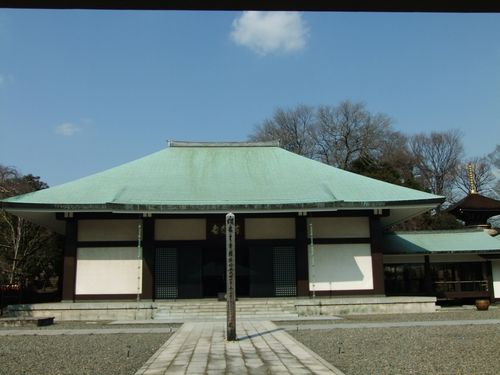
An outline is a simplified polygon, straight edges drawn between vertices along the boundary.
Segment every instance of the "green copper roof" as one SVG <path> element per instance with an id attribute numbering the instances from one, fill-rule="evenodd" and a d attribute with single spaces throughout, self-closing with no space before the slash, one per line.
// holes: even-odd
<path id="1" fill-rule="evenodd" d="M 382 245 L 384 254 L 414 254 L 437 253 L 463 253 L 492 252 L 500 252 L 500 241 L 495 237 L 491 236 L 480 229 L 476 230 L 470 230 L 427 231 L 411 232 L 402 232 L 383 235 Z"/>
<path id="2" fill-rule="evenodd" d="M 226 210 L 261 210 L 341 208 L 367 208 L 409 205 L 436 205 L 444 200 L 442 197 L 390 184 L 344 171 L 281 149 L 274 144 L 224 143 L 220 144 L 171 142 L 170 147 L 142 158 L 90 176 L 44 190 L 7 199 L 2 202 L 3 208 L 30 209 L 140 211 L 167 212 Z"/>

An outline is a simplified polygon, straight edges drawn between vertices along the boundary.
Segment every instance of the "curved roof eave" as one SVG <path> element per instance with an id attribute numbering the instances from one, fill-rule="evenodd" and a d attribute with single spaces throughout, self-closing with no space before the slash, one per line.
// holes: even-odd
<path id="1" fill-rule="evenodd" d="M 186 211 L 202 212 L 225 211 L 231 210 L 240 211 L 264 211 L 317 210 L 361 209 L 389 208 L 394 209 L 419 206 L 435 206 L 442 203 L 445 198 L 439 198 L 414 200 L 373 202 L 368 201 L 354 202 L 337 201 L 331 202 L 283 203 L 253 203 L 223 204 L 219 203 L 215 204 L 206 203 L 198 204 L 193 203 L 179 204 L 150 204 L 120 203 L 80 204 L 59 203 L 55 204 L 35 203 L 7 202 L 0 202 L 2 208 L 9 210 L 28 210 L 59 211 L 96 211 L 159 212 L 175 212 L 182 213 Z"/>

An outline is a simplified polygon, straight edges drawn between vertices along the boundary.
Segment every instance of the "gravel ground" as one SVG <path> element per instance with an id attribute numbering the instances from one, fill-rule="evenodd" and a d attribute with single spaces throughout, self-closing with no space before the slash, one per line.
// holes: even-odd
<path id="1" fill-rule="evenodd" d="M 361 374 L 455 374 L 500 374 L 500 363 L 497 358 L 500 353 L 500 328 L 496 325 L 492 326 L 480 325 L 478 326 L 418 327 L 398 328 L 374 328 L 310 331 L 289 331 L 291 335 L 348 375 Z"/>
<path id="2" fill-rule="evenodd" d="M 500 374 L 500 363 L 497 358 L 500 353 L 500 325 L 483 325 L 473 326 L 463 325 L 458 326 L 386 328 L 363 328 L 290 331 L 290 334 L 349 375 L 362 374 Z M 16 336 L 0 337 L 0 374 L 132 374 L 139 369 L 156 350 L 169 338 L 171 334 L 108 334 L 75 336 L 64 335 L 52 336 Z M 337 320 L 322 320 L 286 322 L 280 324 L 322 324 L 377 322 L 488 319 L 500 319 L 500 307 L 484 311 L 468 309 L 447 308 L 435 313 L 416 314 L 349 315 Z M 171 327 L 175 330 L 180 324 L 140 324 L 110 325 L 108 321 L 93 322 L 58 322 L 48 327 L 11 327 L 15 329 L 37 329 L 41 330 L 64 329 L 87 329 Z"/>
<path id="3" fill-rule="evenodd" d="M 159 348 L 170 336 L 170 334 L 111 334 L 107 335 L 94 335 L 72 336 L 61 335 L 55 336 L 16 336 L 0 337 L 0 374 L 4 375 L 19 374 L 70 374 L 74 375 L 85 374 L 104 374 L 108 375 L 121 374 L 134 374 Z"/>

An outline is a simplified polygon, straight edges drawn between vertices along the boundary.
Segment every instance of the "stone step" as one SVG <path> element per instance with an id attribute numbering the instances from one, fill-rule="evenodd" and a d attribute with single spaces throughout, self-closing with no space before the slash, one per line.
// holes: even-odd
<path id="1" fill-rule="evenodd" d="M 204 311 L 198 312 L 187 313 L 183 312 L 164 312 L 158 311 L 155 316 L 187 316 L 199 315 L 208 316 L 219 316 L 226 315 L 226 312 L 211 313 L 203 312 Z M 238 312 L 237 310 L 236 314 L 239 315 L 260 316 L 273 315 L 297 315 L 297 312 L 284 312 L 280 311 L 272 312 Z"/>
<path id="2" fill-rule="evenodd" d="M 173 302 L 165 301 L 156 303 L 158 307 L 154 320 L 161 320 L 180 321 L 195 320 L 222 320 L 226 319 L 227 303 L 224 301 L 186 301 L 178 300 Z M 295 300 L 278 300 L 244 300 L 236 302 L 236 313 L 237 317 L 251 319 L 264 319 L 272 317 L 274 319 L 294 319 L 298 318 Z"/>
<path id="3" fill-rule="evenodd" d="M 165 302 L 155 303 L 159 306 L 174 306 L 178 305 L 198 307 L 201 306 L 221 306 L 226 305 L 226 302 L 222 302 L 210 303 L 211 302 L 203 303 L 187 303 L 176 301 L 178 302 L 173 302 L 167 303 Z M 293 303 L 273 303 L 271 304 L 267 303 L 263 303 L 249 302 L 243 303 L 237 302 L 236 305 L 239 306 L 294 306 L 297 304 Z"/>
<path id="4" fill-rule="evenodd" d="M 226 306 L 219 308 L 208 308 L 204 307 L 196 308 L 187 308 L 183 307 L 171 308 L 165 308 L 161 307 L 157 310 L 166 311 L 184 311 L 182 312 L 201 311 L 213 312 L 222 311 L 226 311 Z M 268 308 L 253 308 L 237 307 L 235 311 L 247 311 L 251 312 L 264 311 L 295 311 L 295 308 L 278 307 Z"/>
<path id="5" fill-rule="evenodd" d="M 173 300 L 171 301 L 157 301 L 156 304 L 159 305 L 174 305 L 178 304 L 199 306 L 206 305 L 222 305 L 226 303 L 225 301 L 217 301 L 195 302 L 185 302 L 181 300 Z M 260 306 L 267 305 L 269 306 L 274 305 L 295 305 L 297 301 L 280 301 L 270 302 L 248 301 L 236 301 L 236 305 L 256 305 Z"/>
<path id="6" fill-rule="evenodd" d="M 226 310 L 214 312 L 215 311 L 198 310 L 188 311 L 190 312 L 185 311 L 171 310 L 167 311 L 159 309 L 154 316 L 159 317 L 167 317 L 200 316 L 226 316 Z M 294 311 L 285 311 L 281 310 L 271 311 L 262 311 L 236 311 L 236 315 L 257 316 L 279 315 L 288 316 L 297 316 L 298 314 Z"/>
<path id="7" fill-rule="evenodd" d="M 226 308 L 226 304 L 218 306 L 203 306 L 205 305 L 197 306 L 176 305 L 168 306 L 158 306 L 158 308 L 167 310 L 170 309 L 196 310 L 198 309 L 217 310 Z M 265 310 L 286 309 L 295 309 L 295 306 L 289 306 L 285 305 L 277 306 L 279 305 L 273 306 L 265 306 L 251 305 L 245 306 L 237 305 L 236 308 L 239 309 Z"/>
<path id="8" fill-rule="evenodd" d="M 170 307 L 166 308 L 166 307 L 159 306 L 158 309 L 167 310 L 177 310 L 192 311 L 197 310 L 204 309 L 208 311 L 212 311 L 223 310 L 227 308 L 227 306 L 211 307 L 199 306 L 201 307 L 190 307 L 180 306 Z M 290 310 L 294 310 L 296 307 L 280 306 L 271 307 L 263 306 L 237 306 L 236 309 L 243 310 L 281 310 L 285 309 Z"/>
<path id="9" fill-rule="evenodd" d="M 193 320 L 225 320 L 227 315 L 223 315 L 188 315 L 190 316 L 182 315 L 160 316 L 155 316 L 153 320 L 177 321 L 178 322 Z M 246 319 L 269 320 L 291 320 L 298 319 L 298 314 L 287 314 L 277 315 L 273 314 L 267 315 L 246 315 L 236 314 L 237 319 Z"/>

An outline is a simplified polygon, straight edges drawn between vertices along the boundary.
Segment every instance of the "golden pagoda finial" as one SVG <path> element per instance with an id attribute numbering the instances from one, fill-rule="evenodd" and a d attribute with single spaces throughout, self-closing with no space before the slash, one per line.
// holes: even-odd
<path id="1" fill-rule="evenodd" d="M 470 185 L 470 194 L 474 194 L 478 193 L 476 191 L 474 179 L 473 168 L 473 164 L 468 162 L 467 169 Z"/>

